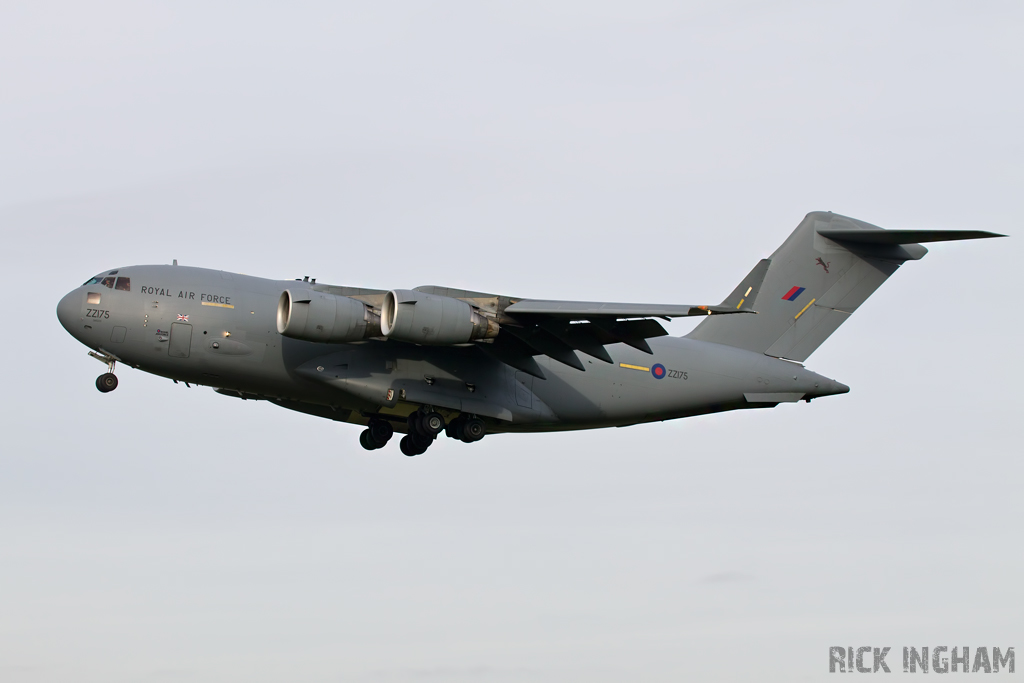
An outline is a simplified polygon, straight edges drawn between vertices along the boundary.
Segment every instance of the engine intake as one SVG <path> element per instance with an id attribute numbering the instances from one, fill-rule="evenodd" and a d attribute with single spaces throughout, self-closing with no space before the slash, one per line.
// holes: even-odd
<path id="1" fill-rule="evenodd" d="M 381 337 L 380 318 L 363 302 L 348 297 L 310 290 L 285 290 L 280 297 L 277 312 L 277 328 L 279 333 L 285 336 L 306 341 L 326 343 L 341 343 L 357 341 L 370 337 Z"/>
<path id="2" fill-rule="evenodd" d="M 387 293 L 382 306 L 380 324 L 383 335 L 395 340 L 425 345 L 451 345 L 465 343 L 475 340 L 496 337 L 500 328 L 497 322 L 482 315 L 471 305 L 458 299 L 428 294 L 412 290 L 394 290 Z"/>

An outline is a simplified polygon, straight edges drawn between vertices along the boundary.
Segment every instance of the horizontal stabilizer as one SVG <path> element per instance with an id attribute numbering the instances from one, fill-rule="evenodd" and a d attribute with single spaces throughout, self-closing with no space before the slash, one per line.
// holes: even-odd
<path id="1" fill-rule="evenodd" d="M 1004 235 L 985 231 L 969 230 L 896 230 L 874 229 L 853 230 L 824 228 L 816 230 L 819 235 L 836 241 L 867 244 L 898 245 L 934 242 L 1006 237 Z"/>

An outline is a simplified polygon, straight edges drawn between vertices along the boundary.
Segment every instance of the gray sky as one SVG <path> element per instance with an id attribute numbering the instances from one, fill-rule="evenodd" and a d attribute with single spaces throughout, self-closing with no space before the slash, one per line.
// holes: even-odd
<path id="1" fill-rule="evenodd" d="M 829 645 L 892 646 L 888 664 L 899 673 L 903 645 L 1024 646 L 1022 520 L 1020 315 L 1017 310 L 1024 172 L 1024 8 L 1018 3 L 510 3 L 503 8 L 472 3 L 236 3 L 38 3 L 0 6 L 0 254 L 8 290 L 0 481 L 0 677 L 5 681 L 531 681 L 826 680 Z M 102 268 L 172 261 L 265 276 L 387 288 L 439 284 L 525 296 L 686 303 L 717 302 L 811 210 L 832 210 L 890 228 L 987 229 L 1014 235 L 1003 241 L 936 245 L 923 261 L 908 263 L 806 365 L 852 386 L 851 394 L 798 405 L 590 433 L 491 437 L 472 447 L 443 441 L 419 459 L 360 449 L 356 429 L 122 369 L 118 391 L 100 396 L 92 382 L 102 369 L 59 325 L 53 312 L 59 297 Z"/>

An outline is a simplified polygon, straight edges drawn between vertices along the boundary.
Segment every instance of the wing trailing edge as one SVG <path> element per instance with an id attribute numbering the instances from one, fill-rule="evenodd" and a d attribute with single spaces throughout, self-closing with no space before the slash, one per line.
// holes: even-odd
<path id="1" fill-rule="evenodd" d="M 529 315 L 551 316 L 573 320 L 585 320 L 593 317 L 604 318 L 666 318 L 685 317 L 714 314 L 728 314 L 749 312 L 722 305 L 669 305 L 543 300 L 521 299 L 506 308 L 504 312 L 512 316 Z"/>

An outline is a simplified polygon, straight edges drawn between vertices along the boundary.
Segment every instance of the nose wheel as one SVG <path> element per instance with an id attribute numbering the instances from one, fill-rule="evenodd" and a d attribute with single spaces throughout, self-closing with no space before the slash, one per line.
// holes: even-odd
<path id="1" fill-rule="evenodd" d="M 96 386 L 99 391 L 103 393 L 107 393 L 117 388 L 118 384 L 118 378 L 112 373 L 108 372 L 101 375 L 96 379 Z"/>
<path id="2" fill-rule="evenodd" d="M 101 349 L 99 353 L 90 351 L 88 355 L 106 364 L 108 371 L 97 378 L 95 383 L 98 390 L 102 393 L 109 393 L 118 387 L 118 380 L 114 373 L 115 364 L 118 358 L 110 354 L 105 352 Z"/>

